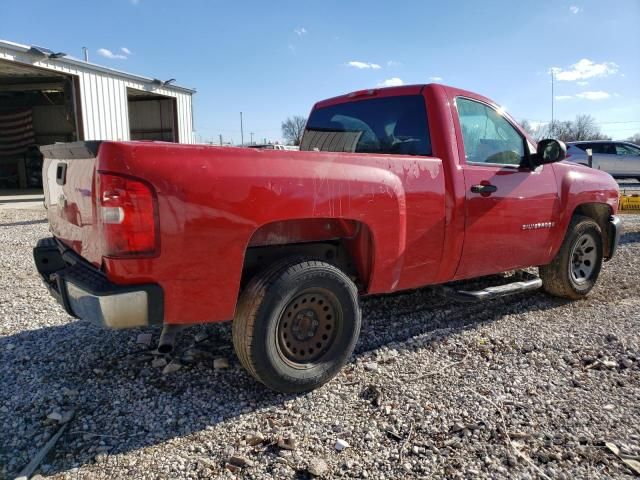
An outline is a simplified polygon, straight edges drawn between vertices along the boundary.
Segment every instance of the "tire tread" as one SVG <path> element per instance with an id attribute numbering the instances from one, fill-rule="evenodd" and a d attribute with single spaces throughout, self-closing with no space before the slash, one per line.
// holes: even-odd
<path id="1" fill-rule="evenodd" d="M 276 284 L 291 275 L 300 273 L 306 270 L 324 271 L 339 275 L 352 289 L 352 294 L 357 297 L 357 289 L 346 274 L 333 265 L 317 260 L 309 259 L 305 257 L 292 257 L 274 263 L 254 276 L 249 282 L 240 296 L 232 326 L 232 334 L 234 347 L 241 364 L 254 378 L 267 386 L 271 383 L 260 363 L 253 355 L 254 347 L 254 340 L 253 333 L 260 314 L 260 310 L 268 293 L 277 288 Z M 296 386 L 292 385 L 291 391 L 301 391 Z M 331 379 L 332 375 L 323 379 L 321 384 Z"/>
<path id="2" fill-rule="evenodd" d="M 539 267 L 540 276 L 543 281 L 543 287 L 546 292 L 554 296 L 576 300 L 582 298 L 587 295 L 590 289 L 585 292 L 576 291 L 569 280 L 566 262 L 570 253 L 572 238 L 574 233 L 582 231 L 588 228 L 595 228 L 601 236 L 601 231 L 599 226 L 592 218 L 580 215 L 575 215 L 570 222 L 568 229 L 560 249 L 552 261 L 547 265 Z"/>

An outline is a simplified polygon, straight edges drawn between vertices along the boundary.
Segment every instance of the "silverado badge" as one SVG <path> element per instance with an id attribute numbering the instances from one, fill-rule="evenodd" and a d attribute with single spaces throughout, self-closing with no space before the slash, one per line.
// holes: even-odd
<path id="1" fill-rule="evenodd" d="M 548 228 L 552 228 L 555 226 L 555 222 L 539 222 L 541 223 L 523 224 L 522 226 L 522 230 L 532 230 Z"/>

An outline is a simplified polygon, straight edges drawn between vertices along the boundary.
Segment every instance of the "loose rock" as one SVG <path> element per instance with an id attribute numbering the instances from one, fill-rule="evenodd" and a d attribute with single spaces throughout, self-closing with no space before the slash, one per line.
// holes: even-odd
<path id="1" fill-rule="evenodd" d="M 315 459 L 310 460 L 307 470 L 310 474 L 316 477 L 321 477 L 325 476 L 328 472 L 329 468 L 326 462 L 322 459 L 318 458 L 313 458 Z"/>
<path id="2" fill-rule="evenodd" d="M 225 358 L 215 358 L 214 361 L 213 365 L 216 370 L 222 369 L 226 369 L 230 367 L 228 360 Z"/>
<path id="3" fill-rule="evenodd" d="M 295 450 L 297 445 L 297 443 L 294 437 L 292 436 L 284 437 L 280 436 L 277 440 L 277 446 L 280 448 L 287 450 Z"/>
<path id="4" fill-rule="evenodd" d="M 137 344 L 148 345 L 146 346 L 150 345 L 152 338 L 152 334 L 150 333 L 142 333 L 137 335 L 136 342 Z"/>
<path id="5" fill-rule="evenodd" d="M 167 362 L 165 358 L 161 357 L 157 358 L 155 358 L 152 362 L 152 367 L 156 368 L 165 367 L 167 364 Z"/>
<path id="6" fill-rule="evenodd" d="M 182 366 L 178 361 L 174 360 L 169 363 L 169 364 L 165 366 L 162 373 L 164 374 L 168 374 L 173 373 L 181 369 L 183 367 Z"/>
<path id="7" fill-rule="evenodd" d="M 227 460 L 228 464 L 241 468 L 251 467 L 253 465 L 253 461 L 252 461 L 246 457 L 238 455 L 233 455 L 235 456 L 232 456 Z"/>
<path id="8" fill-rule="evenodd" d="M 338 439 L 335 444 L 335 449 L 339 452 L 344 450 L 345 449 L 350 447 L 349 443 L 342 439 Z"/>

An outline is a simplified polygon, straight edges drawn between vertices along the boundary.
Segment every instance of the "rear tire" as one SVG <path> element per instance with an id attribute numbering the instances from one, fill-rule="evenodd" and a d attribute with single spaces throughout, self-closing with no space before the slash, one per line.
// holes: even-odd
<path id="1" fill-rule="evenodd" d="M 296 259 L 276 263 L 254 277 L 241 294 L 232 328 L 234 346 L 240 362 L 250 374 L 269 388 L 284 393 L 296 393 L 312 390 L 331 380 L 340 370 L 353 352 L 360 332 L 361 318 L 356 285 L 342 271 L 332 265 L 321 261 Z"/>
<path id="2" fill-rule="evenodd" d="M 595 221 L 588 217 L 576 215 L 571 222 L 564 240 L 560 249 L 556 256 L 550 264 L 540 267 L 539 271 L 545 291 L 554 296 L 572 299 L 579 299 L 585 297 L 595 285 L 601 269 L 603 260 L 603 246 L 601 229 Z"/>

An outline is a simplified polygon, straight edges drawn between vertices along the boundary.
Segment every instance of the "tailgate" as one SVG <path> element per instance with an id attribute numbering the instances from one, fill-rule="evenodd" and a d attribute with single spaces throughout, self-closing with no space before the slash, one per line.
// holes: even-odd
<path id="1" fill-rule="evenodd" d="M 101 257 L 93 197 L 96 158 L 101 141 L 88 141 L 86 142 L 63 143 L 40 147 L 44 158 L 43 169 L 43 186 L 48 218 L 52 233 L 60 240 L 77 253 L 96 265 L 100 265 Z"/>

